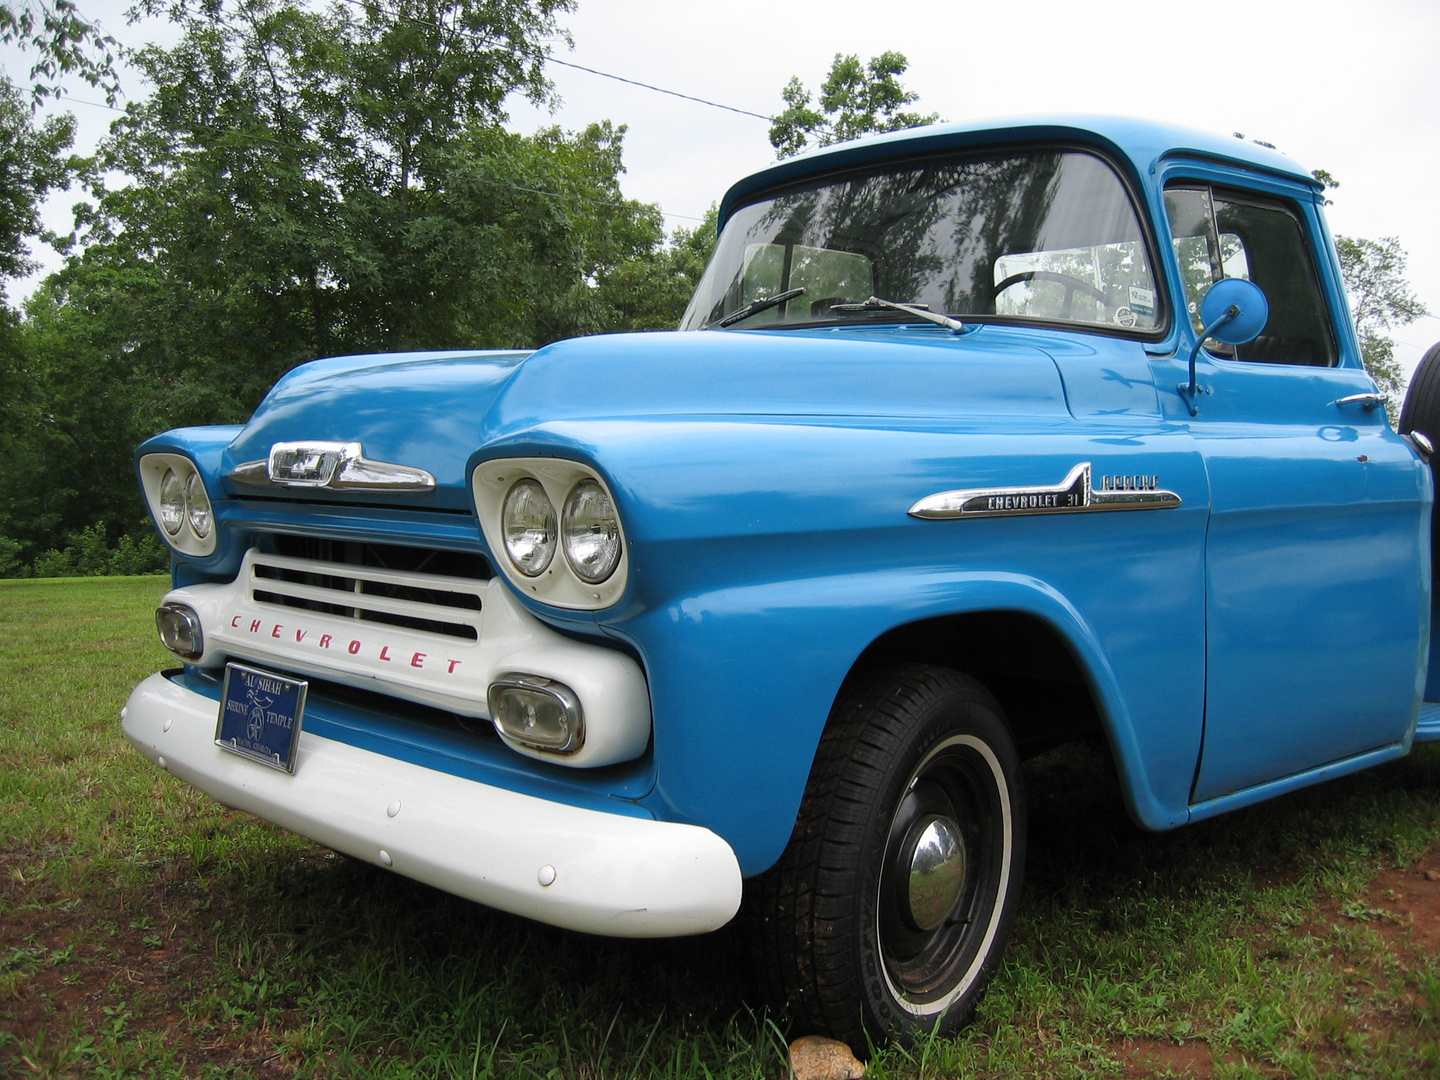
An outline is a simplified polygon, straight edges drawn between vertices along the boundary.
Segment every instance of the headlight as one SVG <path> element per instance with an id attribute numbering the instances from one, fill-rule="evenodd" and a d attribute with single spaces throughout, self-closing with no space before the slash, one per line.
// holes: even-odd
<path id="1" fill-rule="evenodd" d="M 538 576 L 548 568 L 553 558 L 556 542 L 556 511 L 538 480 L 527 478 L 514 483 L 505 497 L 502 515 L 502 527 L 505 549 L 515 567 L 528 578 Z"/>
<path id="2" fill-rule="evenodd" d="M 158 519 L 167 534 L 173 537 L 180 531 L 186 516 L 186 508 L 185 485 L 173 469 L 167 469 L 160 484 L 159 493 Z"/>
<path id="3" fill-rule="evenodd" d="M 566 498 L 562 514 L 561 532 L 565 556 L 576 575 L 587 584 L 597 584 L 606 580 L 612 575 L 619 561 L 621 550 L 619 521 L 609 496 L 596 480 L 586 479 L 575 485 Z"/>
<path id="4" fill-rule="evenodd" d="M 212 512 L 204 484 L 198 473 L 192 473 L 185 487 L 185 500 L 189 523 L 196 536 L 202 540 L 209 536 L 212 522 Z"/>

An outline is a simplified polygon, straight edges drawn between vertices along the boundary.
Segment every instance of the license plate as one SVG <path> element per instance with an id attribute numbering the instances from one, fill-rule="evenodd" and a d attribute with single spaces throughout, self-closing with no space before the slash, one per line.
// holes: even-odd
<path id="1" fill-rule="evenodd" d="M 308 682 L 236 663 L 228 663 L 226 669 L 215 741 L 222 748 L 270 767 L 292 774 L 295 766 L 294 753 L 301 726 Z"/>

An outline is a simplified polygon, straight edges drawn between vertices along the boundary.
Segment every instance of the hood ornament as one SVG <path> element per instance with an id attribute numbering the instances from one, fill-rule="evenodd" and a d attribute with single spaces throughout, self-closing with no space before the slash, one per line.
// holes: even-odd
<path id="1" fill-rule="evenodd" d="M 268 458 L 244 463 L 235 467 L 228 475 L 236 483 L 255 486 L 273 484 L 290 487 L 364 490 L 372 492 L 409 492 L 433 490 L 437 485 L 434 476 L 423 469 L 366 459 L 360 442 L 314 442 L 278 442 L 271 447 Z"/>

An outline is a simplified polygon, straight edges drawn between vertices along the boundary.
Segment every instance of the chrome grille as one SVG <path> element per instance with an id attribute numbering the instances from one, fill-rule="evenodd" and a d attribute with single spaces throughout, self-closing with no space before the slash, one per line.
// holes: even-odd
<path id="1" fill-rule="evenodd" d="M 248 588 L 254 601 L 363 621 L 374 622 L 471 641 L 479 640 L 484 579 L 393 569 L 254 551 L 251 556 Z M 358 549 L 369 545 L 344 545 Z"/>

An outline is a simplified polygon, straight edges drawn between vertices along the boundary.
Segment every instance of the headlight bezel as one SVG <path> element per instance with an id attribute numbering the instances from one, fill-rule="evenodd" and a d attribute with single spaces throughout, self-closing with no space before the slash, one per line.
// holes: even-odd
<path id="1" fill-rule="evenodd" d="M 142 490 L 158 533 L 168 546 L 180 554 L 193 557 L 205 557 L 214 553 L 217 541 L 214 507 L 199 468 L 190 457 L 179 453 L 158 452 L 143 455 L 139 460 L 138 469 Z M 167 476 L 174 474 L 181 496 L 179 508 L 179 524 L 174 532 L 170 531 L 163 514 L 162 493 Z M 204 523 L 204 533 L 197 524 L 197 518 Z"/>
<path id="2" fill-rule="evenodd" d="M 566 458 L 500 458 L 480 463 L 472 473 L 471 483 L 481 527 L 500 573 L 524 595 L 550 605 L 573 610 L 598 610 L 617 603 L 628 584 L 628 544 L 618 503 L 604 478 L 592 467 Z M 610 573 L 596 581 L 586 581 L 573 564 L 564 542 L 563 509 L 575 488 L 582 484 L 594 484 L 612 509 L 618 550 Z M 555 511 L 555 551 L 544 571 L 528 576 L 513 561 L 506 541 L 505 504 L 514 486 L 527 481 L 540 485 Z"/>

